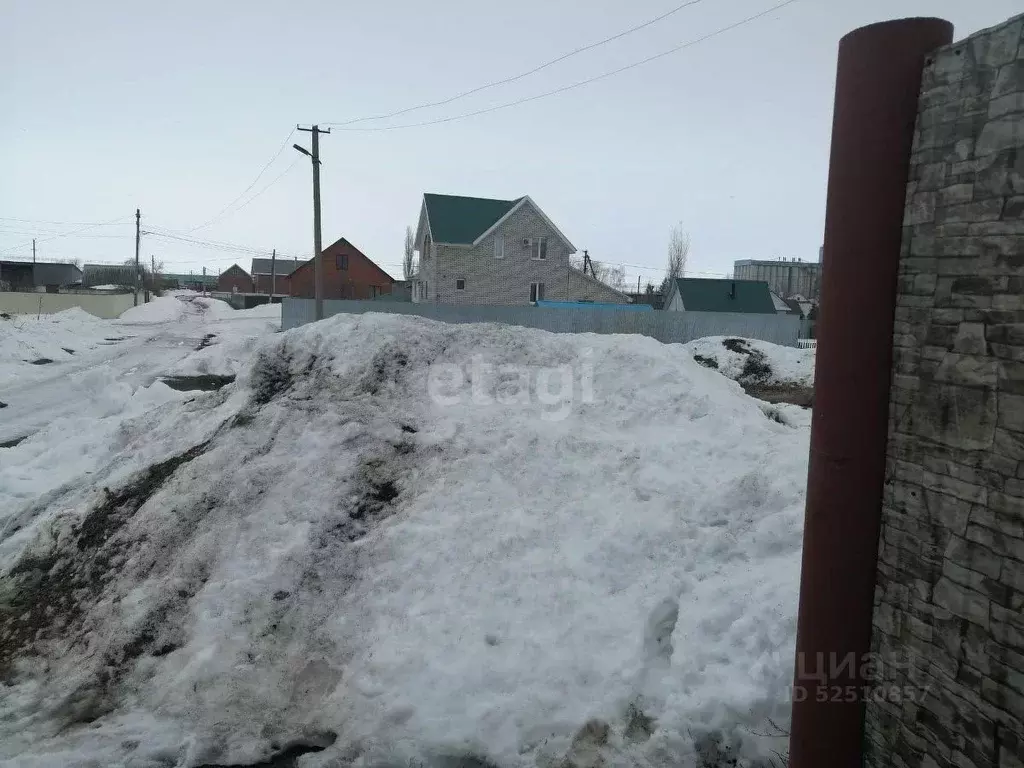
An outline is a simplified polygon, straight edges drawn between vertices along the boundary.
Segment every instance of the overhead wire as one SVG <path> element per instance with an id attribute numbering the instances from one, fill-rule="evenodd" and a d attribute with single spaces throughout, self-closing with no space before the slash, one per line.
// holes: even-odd
<path id="1" fill-rule="evenodd" d="M 265 163 L 251 183 L 234 199 L 213 217 L 207 221 L 187 231 L 191 232 L 205 228 L 219 220 L 260 181 L 263 175 L 284 151 L 296 130 L 292 128 L 281 145 L 271 158 Z"/>
<path id="2" fill-rule="evenodd" d="M 49 220 L 6 217 L 0 216 L 0 221 L 9 221 L 34 224 L 44 224 L 68 226 L 110 226 L 110 223 L 94 222 L 73 222 Z"/>
<path id="3" fill-rule="evenodd" d="M 613 76 L 665 57 L 708 40 L 761 18 L 794 3 L 799 0 L 785 0 L 771 7 L 695 39 L 629 64 L 552 90 L 500 104 L 457 115 L 420 122 L 386 126 L 364 127 L 347 127 L 341 122 L 326 122 L 320 124 L 338 127 L 339 131 L 370 132 L 387 131 L 429 126 L 446 123 L 481 115 L 516 106 L 569 91 Z"/>
<path id="4" fill-rule="evenodd" d="M 574 49 L 523 72 L 500 80 L 489 82 L 438 101 L 427 102 L 384 114 L 355 118 L 341 122 L 327 123 L 325 124 L 343 126 L 366 121 L 389 119 L 418 110 L 446 105 L 476 93 L 520 80 L 579 54 L 617 40 L 655 24 L 671 16 L 688 7 L 704 2 L 704 0 L 689 0 L 660 15 L 609 37 Z"/>
<path id="5" fill-rule="evenodd" d="M 94 223 L 70 232 L 52 235 L 36 239 L 36 243 L 44 242 L 65 237 L 69 237 L 94 228 L 104 226 L 108 226 L 124 222 L 131 217 L 122 217 L 106 222 Z M 26 242 L 0 250 L 0 254 L 5 253 L 21 248 L 30 247 L 32 242 Z"/>
<path id="6" fill-rule="evenodd" d="M 385 119 L 428 107 L 441 106 L 477 92 L 521 79 L 544 69 L 570 57 L 620 38 L 658 22 L 671 15 L 703 0 L 690 0 L 661 15 L 603 40 L 580 47 L 527 71 L 511 77 L 485 84 L 437 102 L 425 103 L 384 115 L 357 118 L 347 121 L 322 123 L 350 131 L 386 131 L 440 124 L 497 111 L 562 93 L 624 72 L 665 57 L 708 40 L 761 18 L 798 1 L 785 0 L 769 8 L 690 41 L 616 69 L 542 93 L 462 114 L 422 122 L 380 127 L 344 127 L 363 121 Z M 209 226 L 222 218 L 253 189 L 273 163 L 280 157 L 294 133 L 292 129 L 273 156 L 265 163 L 251 183 L 235 198 L 212 218 L 195 227 L 175 234 L 175 230 L 162 231 L 156 227 L 147 227 L 147 233 L 159 238 L 186 243 L 196 247 L 226 250 L 253 255 L 264 254 L 272 249 L 185 237 L 191 233 Z M 96 227 L 125 223 L 125 217 L 107 222 L 89 223 L 82 228 L 70 232 L 48 234 L 37 242 L 72 236 Z M 297 159 L 280 174 L 232 212 L 237 212 L 255 200 L 287 174 L 296 165 Z M 3 216 L 0 221 L 19 221 L 69 225 L 74 223 L 43 220 L 17 219 Z M 610 265 L 659 272 L 660 268 L 609 262 L 602 262 Z M 0 255 L 31 244 L 26 243 L 0 250 Z M 281 254 L 283 258 L 300 258 L 289 254 Z"/>
<path id="7" fill-rule="evenodd" d="M 272 187 L 293 169 L 302 158 L 297 156 L 288 167 L 271 181 L 252 196 L 241 205 L 228 215 L 233 215 L 244 208 Z"/>

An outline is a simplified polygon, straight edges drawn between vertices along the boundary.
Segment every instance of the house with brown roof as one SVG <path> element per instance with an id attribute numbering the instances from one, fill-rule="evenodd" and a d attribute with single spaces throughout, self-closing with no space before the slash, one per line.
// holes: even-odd
<path id="1" fill-rule="evenodd" d="M 395 280 L 386 272 L 344 237 L 323 249 L 324 277 L 324 299 L 372 299 L 391 293 Z M 315 276 L 314 261 L 310 260 L 300 264 L 289 276 L 290 295 L 296 297 L 315 298 Z"/>
<path id="2" fill-rule="evenodd" d="M 249 293 L 253 292 L 253 280 L 250 274 L 237 264 L 233 264 L 232 266 L 220 273 L 217 279 L 217 291 L 233 293 Z"/>
<path id="3" fill-rule="evenodd" d="M 294 258 L 253 258 L 251 264 L 251 272 L 254 293 L 281 295 L 290 295 L 290 275 L 301 266 L 302 262 Z"/>

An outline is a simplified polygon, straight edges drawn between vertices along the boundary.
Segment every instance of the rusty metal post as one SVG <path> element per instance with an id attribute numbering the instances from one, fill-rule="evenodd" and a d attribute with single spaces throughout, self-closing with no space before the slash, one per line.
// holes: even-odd
<path id="1" fill-rule="evenodd" d="M 916 18 L 884 22 L 857 29 L 840 40 L 829 175 L 808 485 L 806 507 L 789 764 L 792 768 L 861 768 L 864 708 L 861 673 L 869 652 L 886 444 L 894 309 L 906 189 L 923 67 L 928 53 L 952 40 L 952 24 L 938 18 Z"/>

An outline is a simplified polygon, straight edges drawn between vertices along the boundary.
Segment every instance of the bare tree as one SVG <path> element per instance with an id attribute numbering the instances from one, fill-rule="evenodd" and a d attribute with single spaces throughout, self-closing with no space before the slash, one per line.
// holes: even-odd
<path id="1" fill-rule="evenodd" d="M 92 269 L 84 282 L 89 286 L 108 284 L 116 285 L 130 290 L 134 288 L 136 263 L 134 258 L 128 258 L 120 265 L 112 265 Z M 140 273 L 139 280 L 142 289 L 160 295 L 162 287 L 162 275 L 164 268 L 163 262 L 153 262 L 155 272 L 151 269 L 151 265 L 141 260 L 138 267 Z"/>
<path id="2" fill-rule="evenodd" d="M 590 259 L 589 263 L 590 267 L 587 273 L 603 283 L 617 290 L 624 292 L 628 289 L 625 276 L 625 267 L 617 266 Z M 569 259 L 571 266 L 580 271 L 584 271 L 584 261 L 582 257 L 573 256 Z"/>
<path id="3" fill-rule="evenodd" d="M 410 280 L 415 272 L 414 265 L 414 259 L 415 241 L 413 231 L 411 226 L 406 226 L 403 262 L 403 275 L 405 280 Z"/>
<path id="4" fill-rule="evenodd" d="M 599 280 L 609 286 L 621 292 L 626 292 L 628 288 L 625 273 L 625 268 L 622 266 L 614 266 L 602 263 L 595 263 L 595 272 L 598 276 Z"/>
<path id="5" fill-rule="evenodd" d="M 665 278 L 662 283 L 662 293 L 666 294 L 671 281 L 684 276 L 690 247 L 690 239 L 681 222 L 675 225 L 671 230 L 668 248 L 668 261 Z"/>

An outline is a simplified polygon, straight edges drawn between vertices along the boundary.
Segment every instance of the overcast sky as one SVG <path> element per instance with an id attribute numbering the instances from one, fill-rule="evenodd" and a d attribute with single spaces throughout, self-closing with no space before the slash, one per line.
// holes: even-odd
<path id="1" fill-rule="evenodd" d="M 188 236 L 309 257 L 312 247 L 310 163 L 289 145 L 309 142 L 309 134 L 288 135 L 297 122 L 339 122 L 434 101 L 515 74 L 665 13 L 683 0 L 525 0 L 503 4 L 469 0 L 342 2 L 155 2 L 4 0 L 0 40 L 0 249 L 2 258 L 30 257 L 33 235 L 42 258 L 117 262 L 134 255 L 132 214 L 141 207 L 144 227 L 186 232 L 214 218 L 246 188 L 283 143 L 287 145 L 240 204 Z M 936 15 L 954 22 L 958 39 L 1020 12 L 1020 0 L 803 0 L 659 60 L 577 89 L 475 117 L 423 127 L 369 132 L 337 129 L 322 140 L 324 243 L 345 236 L 398 278 L 405 225 L 415 225 L 423 191 L 504 198 L 529 194 L 576 245 L 598 259 L 627 265 L 627 276 L 660 279 L 670 228 L 681 221 L 693 240 L 688 273 L 726 273 L 739 258 L 816 258 L 822 235 L 837 42 L 842 35 L 863 24 L 901 16 Z M 555 89 L 658 53 L 770 8 L 780 0 L 702 0 L 644 29 L 505 86 L 485 90 L 450 104 L 348 128 L 401 125 L 457 115 Z M 164 261 L 169 271 L 217 271 L 237 262 L 248 269 L 251 253 L 225 251 L 145 234 L 142 255 Z M 80 231 L 87 223 L 124 221 Z"/>

